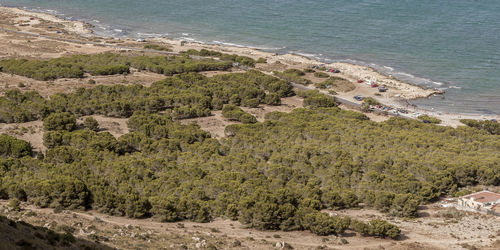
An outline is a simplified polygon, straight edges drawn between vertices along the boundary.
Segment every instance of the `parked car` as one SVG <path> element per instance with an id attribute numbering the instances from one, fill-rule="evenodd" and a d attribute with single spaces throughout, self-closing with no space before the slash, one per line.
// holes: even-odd
<path id="1" fill-rule="evenodd" d="M 364 97 L 360 95 L 356 95 L 355 97 L 354 95 L 354 99 L 358 101 L 362 101 L 364 98 Z"/>

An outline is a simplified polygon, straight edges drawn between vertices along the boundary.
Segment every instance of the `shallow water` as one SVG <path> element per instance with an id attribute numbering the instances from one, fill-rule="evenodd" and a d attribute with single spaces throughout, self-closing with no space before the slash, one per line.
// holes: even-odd
<path id="1" fill-rule="evenodd" d="M 446 89 L 446 96 L 412 101 L 420 106 L 433 107 L 437 110 L 464 113 L 500 114 L 500 13 L 500 0 L 422 0 L 418 1 L 400 0 L 362 0 L 358 1 L 338 0 L 266 0 L 239 1 L 233 0 L 218 1 L 212 0 L 197 1 L 149 0 L 138 1 L 122 0 L 0 0 L 0 5 L 21 6 L 70 18 L 84 20 L 96 25 L 96 32 L 102 35 L 142 37 L 166 35 L 170 37 L 203 42 L 255 47 L 279 53 L 292 52 L 303 54 L 323 61 L 340 60 L 371 66 L 386 74 L 390 74 L 400 79 L 429 87 Z"/>

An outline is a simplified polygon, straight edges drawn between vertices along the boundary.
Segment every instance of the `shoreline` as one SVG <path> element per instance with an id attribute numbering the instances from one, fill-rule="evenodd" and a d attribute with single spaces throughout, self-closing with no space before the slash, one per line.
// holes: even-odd
<path id="1" fill-rule="evenodd" d="M 498 119 L 498 115 L 476 114 L 466 114 L 443 112 L 408 106 L 408 100 L 423 98 L 444 93 L 443 90 L 426 88 L 426 87 L 399 80 L 391 75 L 384 74 L 372 67 L 339 61 L 330 63 L 323 62 L 300 54 L 294 53 L 279 54 L 265 51 L 261 49 L 241 46 L 233 46 L 222 44 L 213 44 L 162 37 L 147 38 L 147 42 L 154 42 L 164 44 L 170 47 L 174 53 L 191 49 L 206 49 L 246 56 L 256 59 L 261 57 L 267 59 L 268 68 L 256 68 L 256 69 L 270 73 L 270 66 L 305 69 L 315 65 L 324 65 L 328 68 L 340 69 L 341 73 L 335 75 L 346 79 L 355 84 L 355 90 L 338 94 L 338 97 L 355 102 L 353 97 L 358 94 L 374 98 L 385 105 L 409 110 L 413 113 L 427 114 L 441 119 L 444 125 L 459 126 L 458 119 Z M 116 49 L 121 49 L 115 44 L 120 42 L 133 46 L 141 46 L 145 43 L 137 42 L 129 37 L 103 37 L 96 35 L 92 29 L 92 25 L 82 21 L 66 20 L 51 14 L 29 11 L 18 8 L 0 6 L 0 12 L 7 12 L 26 17 L 34 17 L 49 22 L 60 24 L 69 35 L 73 35 L 86 41 L 94 39 L 103 40 L 102 44 L 112 46 Z M 372 81 L 385 86 L 390 90 L 382 96 L 373 88 L 364 84 L 355 83 L 359 80 Z"/>
<path id="2" fill-rule="evenodd" d="M 235 44 L 222 42 L 204 42 L 192 39 L 174 38 L 166 36 L 145 36 L 146 40 L 158 41 L 169 45 L 176 44 L 181 41 L 194 45 L 209 46 L 215 49 L 222 49 L 226 48 L 230 50 L 239 49 L 252 50 L 270 55 L 283 56 L 284 60 L 288 60 L 292 62 L 308 63 L 312 65 L 325 65 L 338 68 L 361 67 L 368 71 L 372 71 L 400 84 L 410 85 L 425 90 L 430 90 L 435 91 L 425 96 L 406 97 L 405 99 L 425 98 L 435 94 L 443 94 L 446 92 L 440 89 L 416 84 L 398 79 L 389 74 L 379 71 L 373 66 L 368 66 L 369 63 L 359 64 L 348 62 L 340 60 L 328 60 L 332 62 L 322 61 L 311 56 L 301 54 L 297 52 L 288 52 L 281 54 L 273 52 L 267 51 L 263 48 Z M 27 10 L 21 7 L 0 6 L 0 10 L 3 8 L 18 14 L 33 16 L 53 22 L 64 23 L 68 31 L 87 38 L 91 37 L 103 39 L 135 40 L 135 38 L 128 36 L 120 37 L 116 36 L 104 36 L 96 34 L 94 25 L 82 20 L 68 20 L 54 14 L 43 12 L 38 12 L 32 9 Z M 247 53 L 244 50 L 243 53 L 251 57 L 253 53 Z M 243 51 L 237 51 L 241 53 Z M 383 65 L 378 66 L 385 67 Z"/>

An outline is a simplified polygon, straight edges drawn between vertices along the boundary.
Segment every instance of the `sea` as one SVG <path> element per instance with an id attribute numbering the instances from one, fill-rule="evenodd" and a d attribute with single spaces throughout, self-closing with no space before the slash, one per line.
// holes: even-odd
<path id="1" fill-rule="evenodd" d="M 133 0 L 0 0 L 0 5 L 53 14 L 71 20 L 81 20 L 93 24 L 98 35 L 135 38 L 164 37 L 215 44 L 250 47 L 277 53 L 295 53 L 326 62 L 343 61 L 372 67 L 383 73 L 413 84 L 444 90 L 446 94 L 410 101 L 421 108 L 454 113 L 500 115 L 500 0 L 296 0 Z"/>

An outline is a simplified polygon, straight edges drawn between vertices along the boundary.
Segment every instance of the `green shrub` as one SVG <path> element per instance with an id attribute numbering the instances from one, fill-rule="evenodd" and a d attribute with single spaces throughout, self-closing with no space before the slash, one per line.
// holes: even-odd
<path id="1" fill-rule="evenodd" d="M 112 65 L 98 66 L 88 68 L 88 72 L 93 75 L 109 75 L 122 74 L 126 74 L 130 73 L 130 69 L 127 65 L 123 65 L 117 64 L 116 65 Z"/>
<path id="2" fill-rule="evenodd" d="M 281 104 L 281 99 L 279 95 L 275 93 L 269 93 L 271 94 L 267 94 L 264 100 L 265 103 L 269 105 L 274 105 L 276 106 Z"/>
<path id="3" fill-rule="evenodd" d="M 322 89 L 325 89 L 335 87 L 343 86 L 351 84 L 348 80 L 335 76 L 330 76 L 329 78 L 321 82 L 315 83 L 315 87 Z"/>
<path id="4" fill-rule="evenodd" d="M 374 219 L 369 222 L 368 224 L 357 220 L 352 220 L 350 227 L 355 231 L 359 233 L 364 236 L 371 236 L 383 238 L 388 238 L 395 239 L 399 237 L 401 231 L 398 227 L 384 220 Z"/>
<path id="5" fill-rule="evenodd" d="M 277 104 L 279 98 L 295 95 L 291 86 L 286 82 L 256 71 L 251 70 L 244 73 L 234 73 L 214 76 L 209 78 L 195 73 L 185 73 L 154 83 L 149 88 L 138 84 L 130 85 L 116 85 L 108 86 L 100 85 L 93 88 L 79 88 L 74 93 L 66 94 L 56 94 L 46 100 L 37 93 L 32 91 L 22 93 L 18 90 L 9 90 L 4 97 L 0 97 L 0 121 L 9 123 L 35 120 L 45 117 L 54 112 L 69 112 L 77 116 L 100 115 L 112 117 L 129 117 L 136 111 L 146 111 L 150 113 L 154 113 L 167 110 L 174 118 L 179 119 L 208 116 L 211 109 L 221 109 L 223 105 L 228 103 L 250 107 L 257 107 L 262 103 Z"/>
<path id="6" fill-rule="evenodd" d="M 28 142 L 14 138 L 5 134 L 1 134 L 3 135 L 0 135 L 0 156 L 3 157 L 11 157 L 18 158 L 26 156 L 31 156 L 32 154 L 32 148 L 30 144 Z"/>
<path id="7" fill-rule="evenodd" d="M 255 123 L 257 122 L 256 118 L 252 115 L 243 111 L 243 110 L 234 105 L 228 104 L 227 106 L 226 104 L 222 110 L 222 115 L 230 120 L 239 121 L 243 123 Z"/>
<path id="8" fill-rule="evenodd" d="M 108 52 L 108 53 L 89 55 L 75 55 L 71 56 L 45 60 L 10 59 L 4 60 L 0 60 L 0 67 L 4 72 L 14 74 L 45 81 L 61 78 L 83 78 L 85 73 L 89 73 L 93 75 L 102 75 L 125 74 L 130 73 L 130 66 L 141 70 L 145 70 L 169 76 L 186 72 L 196 72 L 214 70 L 226 70 L 232 67 L 232 63 L 225 61 L 222 62 L 210 59 L 197 60 L 184 56 L 154 56 L 154 57 L 130 55 L 130 56 Z M 235 57 L 235 60 L 239 60 L 245 63 L 249 59 L 242 57 Z"/>
<path id="9" fill-rule="evenodd" d="M 227 61 L 236 62 L 244 66 L 254 67 L 257 62 L 253 59 L 249 57 L 236 55 L 237 54 L 227 54 L 215 51 L 205 50 L 207 49 L 202 49 L 199 51 L 191 49 L 182 53 L 189 55 L 193 55 L 209 57 L 217 57 L 224 61 Z M 259 57 L 260 62 L 258 63 L 263 63 L 262 62 Z"/>
<path id="10" fill-rule="evenodd" d="M 333 107 L 337 106 L 334 97 L 328 96 L 323 94 L 318 91 L 314 90 L 310 90 L 306 91 L 299 91 L 298 95 L 304 98 L 303 106 L 307 107 Z"/>
<path id="11" fill-rule="evenodd" d="M 267 63 L 267 59 L 263 58 L 257 58 L 259 59 L 255 62 L 258 63 Z"/>
<path id="12" fill-rule="evenodd" d="M 249 99 L 244 99 L 241 101 L 241 105 L 247 107 L 253 108 L 257 108 L 261 102 L 259 98 L 247 98 Z"/>
<path id="13" fill-rule="evenodd" d="M 85 117 L 84 124 L 83 122 L 84 127 L 90 130 L 94 131 L 98 131 L 99 129 L 99 124 L 95 118 L 91 117 L 87 117 L 86 119 Z"/>
<path id="14" fill-rule="evenodd" d="M 456 193 L 452 196 L 457 197 L 459 197 L 467 195 L 472 193 L 474 192 L 468 189 L 462 189 L 462 190 L 455 192 Z"/>
<path id="15" fill-rule="evenodd" d="M 317 211 L 313 211 L 315 212 L 310 212 L 305 214 L 303 218 L 300 219 L 302 223 L 300 224 L 303 228 L 308 229 L 313 233 L 320 236 L 326 236 L 334 234 L 337 235 L 342 234 L 349 227 L 350 223 L 350 217 L 343 217 L 329 216 L 328 214 Z"/>
<path id="16" fill-rule="evenodd" d="M 328 78 L 330 75 L 324 72 L 315 72 L 314 75 L 315 77 L 320 78 Z"/>
<path id="17" fill-rule="evenodd" d="M 433 124 L 440 124 L 441 122 L 441 120 L 437 118 L 428 116 L 429 115 L 421 115 L 417 118 L 420 120 L 424 121 L 428 121 Z"/>
<path id="18" fill-rule="evenodd" d="M 371 97 L 367 97 L 363 99 L 363 103 L 367 103 L 365 104 L 375 106 L 377 105 L 380 105 L 380 102 L 379 102 L 373 98 Z"/>
<path id="19" fill-rule="evenodd" d="M 308 85 L 312 84 L 312 81 L 302 78 L 305 74 L 303 71 L 296 69 L 289 69 L 282 72 L 275 71 L 272 73 L 278 77 L 287 81 L 297 83 L 297 84 Z"/>
<path id="20" fill-rule="evenodd" d="M 143 48 L 145 49 L 149 49 L 161 51 L 171 51 L 171 49 L 167 47 L 155 44 L 145 44 Z"/>
<path id="21" fill-rule="evenodd" d="M 470 127 L 486 131 L 491 134 L 496 135 L 500 135 L 500 123 L 496 121 L 480 121 L 468 119 L 463 119 L 459 121 Z"/>
<path id="22" fill-rule="evenodd" d="M 76 118 L 71 113 L 67 112 L 62 112 L 60 113 L 53 113 L 48 116 L 44 118 L 43 123 L 44 129 L 48 131 L 57 130 L 64 130 L 71 131 L 75 129 L 76 127 Z"/>
<path id="23" fill-rule="evenodd" d="M 21 211 L 21 206 L 20 208 L 21 202 L 16 198 L 12 198 L 7 205 L 9 207 L 15 211 Z"/>

